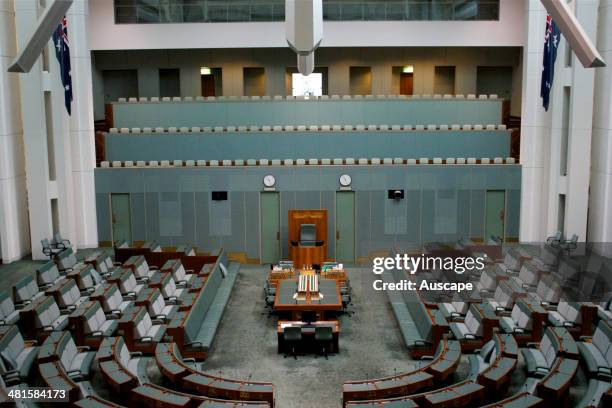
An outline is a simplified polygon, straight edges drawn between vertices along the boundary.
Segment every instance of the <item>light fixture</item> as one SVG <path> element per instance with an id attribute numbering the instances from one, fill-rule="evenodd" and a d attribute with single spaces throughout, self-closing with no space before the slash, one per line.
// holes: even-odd
<path id="1" fill-rule="evenodd" d="M 402 70 L 403 73 L 413 73 L 414 71 L 414 66 L 412 65 L 406 65 L 408 66 L 404 66 Z"/>
<path id="2" fill-rule="evenodd" d="M 207 67 L 201 67 L 200 71 L 201 75 L 211 75 L 212 73 L 212 72 L 211 68 Z"/>

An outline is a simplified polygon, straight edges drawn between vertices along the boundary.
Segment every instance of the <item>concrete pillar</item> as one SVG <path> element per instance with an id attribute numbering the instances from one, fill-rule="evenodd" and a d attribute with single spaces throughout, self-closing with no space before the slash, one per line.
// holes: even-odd
<path id="1" fill-rule="evenodd" d="M 565 222 L 566 235 L 577 234 L 580 242 L 586 242 L 589 193 L 589 183 L 591 163 L 591 146 L 595 69 L 585 69 L 576 57 L 572 54 L 571 75 L 571 92 L 568 136 L 567 181 L 567 192 Z M 599 0 L 576 0 L 575 14 L 591 39 L 597 39 L 597 20 Z M 563 53 L 559 57 L 563 65 Z"/>
<path id="2" fill-rule="evenodd" d="M 74 185 L 74 215 L 75 219 L 76 241 L 78 248 L 90 248 L 98 246 L 98 240 L 94 181 L 95 155 L 95 132 L 93 114 L 92 71 L 88 31 L 88 0 L 77 0 L 72 5 L 67 15 L 71 57 L 73 92 L 72 114 L 70 118 L 70 140 L 72 168 L 72 181 Z"/>
<path id="3" fill-rule="evenodd" d="M 18 101 L 20 96 L 19 85 L 19 75 L 7 73 L 7 70 L 16 53 L 16 41 L 14 7 L 13 0 L 0 2 L 0 175 L 0 257 L 5 264 L 19 259 L 30 252 L 30 241 L 26 197 L 26 183 L 23 144 L 23 135 L 20 105 Z"/>
<path id="4" fill-rule="evenodd" d="M 456 65 L 455 72 L 455 94 L 475 94 L 477 86 L 477 66 L 465 62 Z"/>
<path id="5" fill-rule="evenodd" d="M 29 118 L 23 122 L 23 134 L 26 165 L 28 198 L 32 255 L 34 259 L 44 259 L 41 249 L 40 240 L 51 236 L 53 231 L 50 199 L 56 197 L 56 184 L 50 180 L 47 138 L 47 132 L 53 131 L 47 127 L 44 98 L 45 91 L 42 58 L 39 58 L 29 73 L 20 74 L 20 105 L 23 112 L 23 116 Z M 29 37 L 31 29 L 35 26 L 39 13 L 37 0 L 16 1 L 15 8 L 17 35 L 19 45 L 23 44 Z"/>
<path id="6" fill-rule="evenodd" d="M 608 64 L 606 68 L 598 68 L 595 74 L 595 99 L 592 140 L 593 146 L 591 153 L 592 162 L 590 179 L 591 183 L 589 211 L 589 217 L 588 240 L 594 243 L 597 250 L 604 255 L 612 257 L 612 102 L 611 97 L 612 89 L 612 0 L 600 0 L 597 45 L 599 51 Z"/>
<path id="7" fill-rule="evenodd" d="M 201 84 L 200 67 L 193 65 L 195 66 L 183 67 L 180 68 L 180 92 L 182 97 L 189 96 L 193 97 L 197 96 L 201 96 Z"/>
<path id="8" fill-rule="evenodd" d="M 546 120 L 548 115 L 543 110 L 540 97 L 540 85 L 542 65 L 544 32 L 546 13 L 539 0 L 525 0 L 524 16 L 525 26 L 529 28 L 523 50 L 523 75 L 522 104 L 521 147 L 520 157 L 522 168 L 520 237 L 520 242 L 541 242 L 545 234 L 545 200 L 548 184 L 548 179 L 545 169 L 547 167 L 546 152 L 550 132 L 550 128 Z"/>

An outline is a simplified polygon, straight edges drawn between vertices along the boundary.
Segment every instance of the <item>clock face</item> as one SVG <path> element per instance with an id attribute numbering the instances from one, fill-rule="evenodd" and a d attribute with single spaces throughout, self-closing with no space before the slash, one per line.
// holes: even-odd
<path id="1" fill-rule="evenodd" d="M 274 186 L 276 181 L 275 180 L 274 176 L 270 175 L 266 175 L 263 180 L 264 186 L 267 187 L 272 187 Z"/>
<path id="2" fill-rule="evenodd" d="M 340 182 L 341 186 L 345 187 L 350 186 L 351 182 L 352 181 L 350 176 L 346 174 L 340 176 Z"/>

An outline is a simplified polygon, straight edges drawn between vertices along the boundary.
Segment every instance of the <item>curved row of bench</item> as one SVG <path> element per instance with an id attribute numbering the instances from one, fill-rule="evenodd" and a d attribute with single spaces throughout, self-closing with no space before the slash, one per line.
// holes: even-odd
<path id="1" fill-rule="evenodd" d="M 224 101 L 238 101 L 281 100 L 289 101 L 302 100 L 341 100 L 382 99 L 438 99 L 451 100 L 455 99 L 484 100 L 499 100 L 498 95 L 494 94 L 487 95 L 483 94 L 479 95 L 471 94 L 466 95 L 462 94 L 445 94 L 399 95 L 393 94 L 385 95 L 381 94 L 375 95 L 335 95 L 329 95 L 313 96 L 306 98 L 303 96 L 281 95 L 249 96 L 210 96 L 206 97 L 200 96 L 188 96 L 182 97 L 178 96 L 172 97 L 126 97 L 118 98 L 117 102 L 112 103 L 134 103 L 185 102 Z"/>
<path id="2" fill-rule="evenodd" d="M 226 398 L 232 400 L 267 401 L 270 405 L 274 405 L 274 385 L 266 382 L 256 382 L 228 379 L 215 376 L 201 372 L 194 366 L 195 362 L 193 359 L 184 359 L 176 343 L 159 343 L 156 348 L 155 357 L 160 372 L 174 384 L 183 389 L 190 390 L 211 397 Z"/>
<path id="3" fill-rule="evenodd" d="M 113 134 L 173 134 L 206 133 L 210 132 L 221 133 L 250 132 L 248 133 L 265 132 L 377 132 L 381 131 L 404 132 L 443 131 L 508 131 L 506 125 L 485 124 L 454 124 L 448 125 L 444 124 L 414 125 L 407 124 L 403 125 L 395 124 L 390 126 L 385 124 L 378 125 L 372 124 L 366 126 L 362 124 L 352 125 L 299 125 L 295 126 L 291 125 L 259 126 L 229 126 L 225 127 L 221 126 L 209 127 L 157 127 L 129 128 L 125 127 L 121 128 L 110 128 L 108 133 Z"/>
<path id="4" fill-rule="evenodd" d="M 436 383 L 444 381 L 455 371 L 459 364 L 461 356 L 460 342 L 444 338 L 437 347 L 435 355 L 427 359 L 425 364 L 412 371 L 388 377 L 365 381 L 346 381 L 343 385 L 343 401 L 368 400 L 394 397 L 411 394 L 425 388 L 431 387 Z"/>
<path id="5" fill-rule="evenodd" d="M 315 159 L 287 159 L 283 160 L 277 159 L 269 160 L 265 159 L 229 160 L 175 160 L 171 161 L 167 160 L 138 161 L 112 161 L 114 162 L 102 161 L 99 168 L 150 168 L 215 167 L 272 166 L 300 166 L 339 165 L 505 165 L 513 165 L 517 164 L 515 158 L 509 157 L 505 159 L 500 157 L 494 158 L 483 158 L 479 159 L 473 158 L 436 158 L 432 159 L 426 158 L 415 159 L 393 158 L 375 158 L 369 159 L 365 158 L 353 159 L 355 158 Z"/>
<path id="6" fill-rule="evenodd" d="M 122 337 L 106 338 L 101 345 L 96 357 L 99 363 L 102 374 L 118 396 L 124 397 L 129 395 L 130 401 L 145 406 L 178 407 L 195 407 L 199 406 L 222 407 L 254 406 L 259 407 L 268 407 L 272 406 L 269 402 L 259 401 L 241 401 L 212 398 L 204 394 L 192 394 L 174 390 L 142 380 L 145 376 L 142 373 L 144 369 L 140 355 L 136 353 L 130 353 Z"/>

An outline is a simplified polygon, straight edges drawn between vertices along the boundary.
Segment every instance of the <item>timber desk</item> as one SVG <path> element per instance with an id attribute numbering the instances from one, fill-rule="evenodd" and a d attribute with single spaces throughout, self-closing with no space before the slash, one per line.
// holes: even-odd
<path id="1" fill-rule="evenodd" d="M 339 281 L 328 279 L 319 279 L 319 292 L 323 298 L 316 299 L 309 291 L 305 298 L 294 299 L 294 296 L 297 292 L 299 282 L 295 279 L 286 279 L 278 282 L 273 309 L 280 312 L 291 312 L 291 320 L 298 321 L 302 321 L 302 312 L 313 312 L 317 314 L 315 320 L 320 321 L 325 319 L 325 312 L 342 311 L 342 305 Z"/>
<path id="2" fill-rule="evenodd" d="M 268 275 L 268 281 L 273 285 L 278 286 L 279 281 L 289 279 L 293 279 L 302 274 L 316 274 L 316 271 L 311 269 L 307 270 L 290 268 L 278 269 L 273 268 Z M 348 281 L 348 277 L 346 271 L 342 268 L 335 267 L 331 268 L 321 269 L 319 274 L 320 278 L 335 280 L 342 282 Z"/>
<path id="3" fill-rule="evenodd" d="M 278 348 L 278 353 L 280 354 L 289 350 L 286 350 L 284 339 L 284 329 L 287 327 L 301 327 L 302 341 L 306 346 L 311 346 L 315 344 L 315 331 L 316 327 L 332 327 L 332 336 L 331 349 L 328 350 L 329 353 L 339 353 L 339 338 L 340 328 L 338 320 L 320 321 L 309 323 L 301 321 L 285 321 L 279 320 L 277 326 Z"/>

